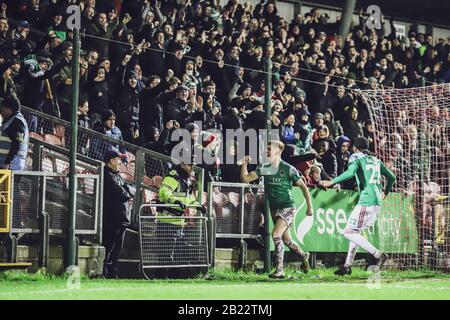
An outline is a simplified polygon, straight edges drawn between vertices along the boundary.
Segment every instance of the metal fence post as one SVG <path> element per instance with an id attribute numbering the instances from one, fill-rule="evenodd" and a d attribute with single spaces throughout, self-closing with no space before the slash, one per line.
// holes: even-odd
<path id="1" fill-rule="evenodd" d="M 213 210 L 212 200 L 213 182 L 209 182 L 208 184 L 207 209 L 208 207 L 207 214 L 207 225 L 210 232 L 208 234 L 208 240 L 210 244 L 209 246 L 210 252 L 209 251 L 210 263 L 213 268 L 215 264 L 214 258 L 215 260 L 215 253 L 214 255 L 216 237 L 214 227 L 214 218 L 212 214 Z"/>
<path id="2" fill-rule="evenodd" d="M 43 146 L 36 142 L 33 145 L 32 166 L 32 170 L 35 171 L 41 171 L 42 163 L 42 152 Z"/>
<path id="3" fill-rule="evenodd" d="M 76 202 L 77 194 L 76 164 L 77 150 L 77 135 L 78 131 L 77 120 L 77 115 L 79 95 L 79 75 L 80 71 L 79 67 L 80 53 L 80 30 L 75 28 L 73 30 L 73 47 L 72 70 L 72 89 L 71 122 L 71 135 L 69 172 L 69 211 L 67 227 L 67 245 L 65 267 L 76 265 L 77 262 L 75 258 L 76 254 L 75 227 L 76 214 L 77 206 Z"/>
<path id="4" fill-rule="evenodd" d="M 271 121 L 272 111 L 271 101 L 272 95 L 272 61 L 268 56 L 265 61 L 265 101 L 266 123 L 266 139 L 267 147 L 269 142 L 272 125 L 272 119 Z M 269 204 L 267 196 L 265 196 L 264 225 L 265 229 L 264 236 L 264 270 L 266 273 L 270 272 L 271 267 L 270 246 L 270 232 L 269 227 L 270 211 Z"/>
<path id="5" fill-rule="evenodd" d="M 135 196 L 133 200 L 133 213 L 131 218 L 132 224 L 137 226 L 139 219 L 139 213 L 140 207 L 142 203 L 142 194 L 143 190 L 142 186 L 145 174 L 145 156 L 144 151 L 140 149 L 136 152 L 135 159 L 135 174 L 136 192 Z"/>
<path id="6" fill-rule="evenodd" d="M 18 262 L 17 261 L 17 255 L 18 241 L 18 237 L 15 235 L 11 233 L 10 233 L 6 240 L 7 244 L 7 246 L 9 249 L 10 255 L 8 261 L 12 263 Z"/>
<path id="7" fill-rule="evenodd" d="M 104 165 L 103 161 L 100 165 L 99 172 L 98 171 L 99 178 L 97 181 L 98 185 L 97 186 L 97 195 L 96 199 L 97 203 L 97 233 L 96 237 L 97 237 L 98 244 L 102 244 L 103 216 L 103 179 L 104 175 L 103 168 L 104 170 Z"/>
<path id="8" fill-rule="evenodd" d="M 245 203 L 244 194 L 244 187 L 240 187 L 240 209 L 239 207 L 240 215 L 239 213 L 240 220 L 240 236 L 239 257 L 239 268 L 242 269 L 245 267 L 247 258 L 247 244 L 244 239 L 244 207 Z"/>
<path id="9" fill-rule="evenodd" d="M 40 193 L 38 209 L 40 214 L 39 217 L 40 241 L 41 239 L 39 254 L 39 268 L 45 268 L 48 266 L 49 246 L 49 236 L 50 222 L 50 218 L 46 210 L 46 192 L 47 178 L 44 174 L 43 176 L 38 178 L 41 182 L 39 186 L 39 191 Z"/>
<path id="10" fill-rule="evenodd" d="M 39 253 L 39 267 L 41 268 L 45 268 L 48 266 L 49 250 L 49 230 L 50 222 L 48 213 L 44 211 L 42 211 L 40 217 L 40 237 L 41 243 Z"/>
<path id="11" fill-rule="evenodd" d="M 202 204 L 202 200 L 204 181 L 204 169 L 200 169 L 198 172 L 197 186 L 198 194 L 197 196 L 198 200 L 199 203 Z"/>

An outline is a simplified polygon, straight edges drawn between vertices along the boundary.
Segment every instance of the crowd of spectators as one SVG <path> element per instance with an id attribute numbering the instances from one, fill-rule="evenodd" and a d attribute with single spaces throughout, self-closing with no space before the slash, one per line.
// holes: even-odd
<path id="1" fill-rule="evenodd" d="M 82 11 L 82 52 L 80 64 L 80 91 L 79 124 L 115 138 L 146 147 L 163 154 L 170 154 L 174 144 L 169 137 L 176 128 L 188 128 L 196 147 L 209 149 L 213 155 L 220 146 L 220 138 L 211 134 L 205 142 L 204 132 L 209 129 L 261 129 L 265 128 L 264 93 L 264 61 L 267 56 L 273 61 L 272 127 L 279 130 L 281 139 L 287 145 L 285 159 L 301 159 L 291 162 L 301 170 L 309 186 L 316 186 L 320 179 L 330 179 L 343 172 L 347 166 L 353 138 L 366 136 L 374 149 L 374 125 L 369 118 L 368 109 L 357 89 L 404 88 L 420 86 L 423 80 L 431 82 L 450 82 L 450 39 L 437 39 L 410 29 L 406 38 L 397 38 L 393 21 L 382 21 L 382 29 L 370 30 L 365 27 L 366 17 L 361 13 L 358 22 L 344 38 L 338 35 L 340 20 L 330 21 L 329 16 L 316 8 L 289 21 L 279 15 L 275 1 L 262 1 L 253 7 L 242 0 L 230 0 L 224 7 L 216 0 L 133 0 L 122 1 L 81 0 L 2 0 L 0 4 L 0 98 L 15 92 L 25 106 L 69 120 L 71 97 L 72 32 L 66 28 L 66 7 L 72 4 L 80 4 Z M 237 164 L 224 163 L 209 169 L 209 177 L 237 183 L 239 178 Z M 87 150 L 79 149 L 94 158 L 102 159 L 92 142 Z M 38 123 L 30 124 L 30 131 L 42 130 Z M 233 145 L 226 151 L 235 156 L 237 145 Z M 392 33 L 386 35 L 385 28 L 389 23 Z M 355 183 L 350 182 L 346 187 L 353 188 Z M 405 130 L 415 130 L 405 125 Z"/>

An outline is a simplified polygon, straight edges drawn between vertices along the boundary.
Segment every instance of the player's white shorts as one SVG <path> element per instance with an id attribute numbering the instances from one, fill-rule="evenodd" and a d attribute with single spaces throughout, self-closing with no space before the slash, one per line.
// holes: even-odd
<path id="1" fill-rule="evenodd" d="M 354 230 L 361 230 L 365 229 L 374 225 L 377 219 L 379 211 L 381 210 L 381 206 L 365 206 L 357 205 L 352 212 L 347 222 L 346 228 Z"/>

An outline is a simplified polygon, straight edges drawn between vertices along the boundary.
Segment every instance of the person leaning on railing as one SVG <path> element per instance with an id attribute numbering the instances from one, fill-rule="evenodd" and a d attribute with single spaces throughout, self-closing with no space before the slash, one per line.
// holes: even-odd
<path id="1" fill-rule="evenodd" d="M 2 119 L 2 125 L 0 128 L 1 133 L 0 140 L 0 164 L 2 169 L 9 169 L 19 171 L 24 170 L 26 157 L 28 151 L 29 133 L 27 122 L 20 111 L 20 102 L 15 95 L 10 95 L 3 100 L 0 107 L 0 112 Z"/>

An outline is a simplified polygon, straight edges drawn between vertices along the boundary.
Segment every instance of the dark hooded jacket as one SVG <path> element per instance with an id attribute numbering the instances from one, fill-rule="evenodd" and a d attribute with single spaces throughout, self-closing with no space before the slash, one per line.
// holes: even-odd
<path id="1" fill-rule="evenodd" d="M 130 213 L 128 201 L 134 197 L 136 189 L 128 184 L 120 175 L 118 171 L 115 171 L 105 165 L 104 171 L 103 210 L 103 229 L 108 230 L 113 229 L 119 225 L 128 226 L 130 222 Z"/>
<path id="2" fill-rule="evenodd" d="M 335 121 L 335 117 L 333 111 L 329 108 L 328 108 L 324 111 L 331 114 L 331 120 L 329 123 L 325 123 L 329 129 L 330 132 L 333 137 L 338 137 L 342 135 L 343 135 L 343 129 L 339 121 Z"/>
<path id="3" fill-rule="evenodd" d="M 353 140 L 357 137 L 359 137 L 363 136 L 363 132 L 362 125 L 358 121 L 351 118 L 351 114 L 354 107 L 349 107 L 347 110 L 346 117 L 342 122 L 343 127 L 344 131 L 344 134 L 352 140 Z"/>

